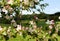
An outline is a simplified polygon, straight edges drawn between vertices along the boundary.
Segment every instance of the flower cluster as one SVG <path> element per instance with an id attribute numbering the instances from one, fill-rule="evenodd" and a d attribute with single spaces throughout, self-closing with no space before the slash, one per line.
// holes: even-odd
<path id="1" fill-rule="evenodd" d="M 7 4 L 1 8 L 0 9 L 1 17 L 8 19 L 13 19 L 11 18 L 15 17 L 16 13 L 12 7 L 11 8 L 10 4 Z"/>
<path id="2" fill-rule="evenodd" d="M 49 27 L 48 31 L 44 31 L 42 26 L 40 27 L 35 26 L 37 25 L 33 25 L 33 27 L 26 27 L 19 25 L 18 24 L 16 28 L 12 28 L 10 25 L 7 29 L 7 27 L 1 27 L 0 25 L 0 36 L 4 36 L 2 37 L 6 39 L 7 36 L 8 38 L 8 40 L 13 37 L 14 38 L 18 37 L 16 36 L 21 36 L 25 38 L 28 36 L 31 37 L 27 39 L 32 39 L 32 38 L 37 40 L 35 41 L 41 41 L 41 40 L 45 41 L 49 41 L 49 39 L 53 38 L 51 39 L 57 39 L 56 36 L 60 34 L 58 34 L 59 32 L 58 31 L 58 27 L 57 29 L 51 25 L 49 26 L 47 27 Z M 55 37 L 56 38 L 54 38 L 54 37 Z"/>

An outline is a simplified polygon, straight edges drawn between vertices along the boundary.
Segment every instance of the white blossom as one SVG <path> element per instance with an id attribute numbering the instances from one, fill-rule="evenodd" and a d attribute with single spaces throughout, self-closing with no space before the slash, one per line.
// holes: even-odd
<path id="1" fill-rule="evenodd" d="M 47 20 L 46 24 L 50 24 L 50 22 L 51 21 Z"/>
<path id="2" fill-rule="evenodd" d="M 53 37 L 56 37 L 56 34 L 53 34 Z"/>
<path id="3" fill-rule="evenodd" d="M 14 12 L 13 11 L 12 16 L 15 16 L 16 13 Z"/>
<path id="4" fill-rule="evenodd" d="M 38 17 L 36 17 L 36 20 L 38 20 Z"/>
<path id="5" fill-rule="evenodd" d="M 29 4 L 29 0 L 24 0 L 24 4 L 27 5 Z"/>
<path id="6" fill-rule="evenodd" d="M 2 27 L 0 25 L 0 31 L 2 31 Z"/>
<path id="7" fill-rule="evenodd" d="M 7 19 L 11 18 L 7 15 L 4 17 Z"/>
<path id="8" fill-rule="evenodd" d="M 38 27 L 35 25 L 33 25 L 33 28 L 36 29 Z"/>
<path id="9" fill-rule="evenodd" d="M 45 38 L 45 35 L 42 37 Z"/>
<path id="10" fill-rule="evenodd" d="M 21 26 L 22 25 L 17 25 L 16 31 L 17 30 L 18 31 L 22 29 Z"/>
<path id="11" fill-rule="evenodd" d="M 39 2 L 39 0 L 34 0 L 35 2 Z"/>
<path id="12" fill-rule="evenodd" d="M 30 24 L 33 25 L 34 24 L 33 21 L 30 21 Z"/>
<path id="13" fill-rule="evenodd" d="M 13 0 L 10 0 L 6 3 L 9 4 L 13 4 Z"/>
<path id="14" fill-rule="evenodd" d="M 49 25 L 49 29 L 52 29 L 53 28 L 52 25 Z"/>
<path id="15" fill-rule="evenodd" d="M 7 31 L 8 32 L 12 31 L 11 30 L 11 28 L 10 25 Z"/>
<path id="16" fill-rule="evenodd" d="M 10 15 L 10 18 L 13 18 L 13 15 Z"/>
<path id="17" fill-rule="evenodd" d="M 20 0 L 21 3 L 23 0 Z"/>
<path id="18" fill-rule="evenodd" d="M 2 15 L 0 12 L 0 17 L 1 19 Z"/>
<path id="19" fill-rule="evenodd" d="M 30 27 L 28 31 L 32 33 L 34 30 L 31 28 Z"/>
<path id="20" fill-rule="evenodd" d="M 60 16 L 57 18 L 60 19 Z"/>
<path id="21" fill-rule="evenodd" d="M 30 28 L 26 27 L 26 31 L 27 30 Z"/>
<path id="22" fill-rule="evenodd" d="M 52 20 L 51 19 L 50 24 L 54 24 L 54 20 Z"/>
<path id="23" fill-rule="evenodd" d="M 49 34 L 51 34 L 51 31 L 49 31 Z"/>
<path id="24" fill-rule="evenodd" d="M 14 19 L 10 22 L 14 23 L 16 21 Z"/>
<path id="25" fill-rule="evenodd" d="M 4 8 L 1 10 L 6 13 L 5 14 L 9 13 L 7 12 L 9 11 Z"/>

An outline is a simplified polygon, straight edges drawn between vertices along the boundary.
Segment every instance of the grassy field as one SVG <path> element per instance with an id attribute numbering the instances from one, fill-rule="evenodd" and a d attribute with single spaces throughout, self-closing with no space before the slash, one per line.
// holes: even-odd
<path id="1" fill-rule="evenodd" d="M 41 21 L 40 19 L 37 23 L 37 25 L 38 27 L 43 26 L 43 28 L 46 24 L 45 25 L 45 20 L 43 18 Z M 20 22 L 22 26 L 28 26 L 29 25 L 29 21 L 31 20 L 23 20 Z M 13 26 L 10 24 L 6 24 L 0 23 L 0 24 L 2 27 L 6 26 L 4 27 Z"/>

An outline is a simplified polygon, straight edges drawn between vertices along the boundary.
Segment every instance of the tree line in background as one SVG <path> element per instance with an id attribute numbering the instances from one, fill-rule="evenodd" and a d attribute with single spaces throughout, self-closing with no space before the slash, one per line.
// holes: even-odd
<path id="1" fill-rule="evenodd" d="M 18 23 L 23 20 L 36 20 L 36 16 L 38 19 L 43 19 L 48 20 L 46 19 L 52 20 L 52 19 L 56 21 L 60 20 L 59 19 L 58 17 L 60 16 L 60 12 L 56 12 L 55 14 L 46 14 L 44 13 L 38 14 L 26 15 L 21 15 L 21 17 L 18 16 L 13 19 L 18 22 Z M 4 23 L 3 22 L 7 23 L 11 20 L 3 19 L 5 18 L 0 18 L 0 23 Z"/>

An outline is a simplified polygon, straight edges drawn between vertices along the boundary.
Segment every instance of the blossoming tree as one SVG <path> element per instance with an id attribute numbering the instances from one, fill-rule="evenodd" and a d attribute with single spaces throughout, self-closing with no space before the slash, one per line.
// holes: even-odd
<path id="1" fill-rule="evenodd" d="M 41 4 L 41 2 L 44 0 L 2 0 L 0 1 L 1 5 L 0 3 L 1 7 L 3 7 L 1 11 L 2 12 L 4 12 L 3 15 L 1 12 L 0 15 L 1 13 L 3 17 L 7 19 L 8 20 L 14 19 L 17 20 L 19 19 L 20 21 L 21 15 L 23 10 L 32 11 L 34 13 L 36 12 L 31 10 L 34 9 L 35 9 L 40 12 L 43 12 L 44 8 L 49 4 L 45 3 Z M 36 8 L 37 6 L 41 7 L 37 9 Z"/>

